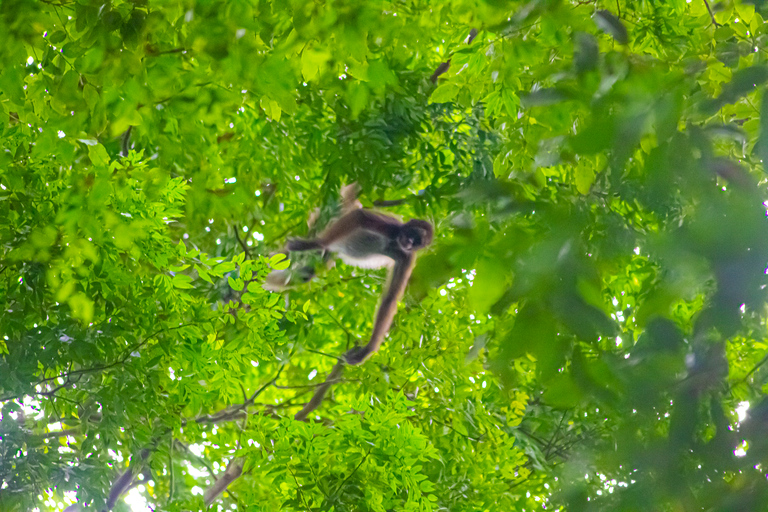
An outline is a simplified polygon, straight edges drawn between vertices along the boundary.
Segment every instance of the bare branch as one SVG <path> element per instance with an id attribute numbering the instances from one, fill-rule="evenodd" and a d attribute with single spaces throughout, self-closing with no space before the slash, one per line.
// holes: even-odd
<path id="1" fill-rule="evenodd" d="M 224 492 L 231 483 L 241 476 L 243 467 L 243 460 L 239 458 L 235 458 L 230 461 L 225 471 L 221 476 L 204 494 L 204 500 L 206 507 L 210 506 L 216 499 L 220 495 Z"/>
<path id="2" fill-rule="evenodd" d="M 327 392 L 334 383 L 338 382 L 341 378 L 345 364 L 344 360 L 340 359 L 334 366 L 324 382 L 318 386 L 314 394 L 308 403 L 298 412 L 296 414 L 294 418 L 299 421 L 304 421 L 309 414 L 320 406 Z"/>
<path id="3" fill-rule="evenodd" d="M 214 423 L 231 421 L 246 417 L 248 413 L 245 409 L 254 403 L 255 399 L 261 394 L 270 386 L 274 384 L 280 376 L 285 366 L 280 366 L 274 377 L 263 385 L 241 404 L 235 406 L 231 406 L 212 414 L 208 414 L 196 417 L 193 420 L 187 419 L 182 420 L 182 426 L 187 424 L 190 421 L 200 424 Z"/>
<path id="4" fill-rule="evenodd" d="M 237 241 L 243 250 L 246 256 L 246 258 L 250 260 L 251 258 L 250 250 L 249 249 L 243 240 L 240 238 L 237 225 L 235 225 L 234 228 L 234 234 Z"/>
<path id="5" fill-rule="evenodd" d="M 126 157 L 130 149 L 130 137 L 133 126 L 129 126 L 127 130 L 124 133 L 121 138 L 121 156 Z"/>
<path id="6" fill-rule="evenodd" d="M 721 25 L 716 21 L 714 13 L 713 13 L 707 0 L 703 0 L 704 3 L 711 18 L 712 24 L 716 27 L 720 27 Z"/>
<path id="7" fill-rule="evenodd" d="M 110 490 L 104 511 L 112 510 L 116 504 L 118 499 L 130 488 L 134 479 L 134 475 L 139 473 L 150 453 L 150 449 L 143 449 L 140 454 L 138 459 L 135 464 L 131 464 L 114 482 Z"/>
<path id="8" fill-rule="evenodd" d="M 71 428 L 62 430 L 49 432 L 38 434 L 33 435 L 34 438 L 45 439 L 56 438 L 61 437 L 72 436 L 76 435 L 81 434 L 80 427 L 75 427 Z"/>
<path id="9" fill-rule="evenodd" d="M 130 358 L 132 353 L 141 348 L 151 340 L 163 333 L 196 324 L 194 323 L 188 323 L 156 331 L 137 344 L 125 350 L 118 359 L 111 363 L 103 365 L 99 365 L 94 367 L 65 372 L 56 376 L 42 379 L 32 385 L 33 388 L 39 385 L 62 378 L 67 379 L 74 376 L 103 371 L 125 363 Z M 0 397 L 0 403 L 18 398 L 19 395 Z M 40 394 L 42 393 L 30 392 L 30 394 Z M 51 390 L 44 393 L 51 393 Z"/>

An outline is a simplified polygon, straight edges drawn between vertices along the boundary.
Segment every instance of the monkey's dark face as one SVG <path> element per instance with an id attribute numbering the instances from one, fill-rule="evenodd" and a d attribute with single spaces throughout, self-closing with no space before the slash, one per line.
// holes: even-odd
<path id="1" fill-rule="evenodd" d="M 409 221 L 404 225 L 398 238 L 398 242 L 401 248 L 406 251 L 414 251 L 424 248 L 432 242 L 433 234 L 433 230 L 431 224 L 422 220 L 414 219 Z"/>

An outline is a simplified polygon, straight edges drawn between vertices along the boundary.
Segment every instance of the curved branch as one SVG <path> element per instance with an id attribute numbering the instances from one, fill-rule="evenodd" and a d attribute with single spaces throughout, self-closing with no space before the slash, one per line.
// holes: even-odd
<path id="1" fill-rule="evenodd" d="M 226 470 L 216 482 L 205 492 L 204 497 L 205 506 L 208 507 L 215 501 L 217 497 L 223 493 L 231 483 L 241 476 L 243 468 L 243 460 L 238 458 L 233 458 L 229 463 Z"/>
<path id="2" fill-rule="evenodd" d="M 193 419 L 186 419 L 182 420 L 182 427 L 191 421 L 199 424 L 223 422 L 235 420 L 243 417 L 247 415 L 246 408 L 254 403 L 255 399 L 261 394 L 270 386 L 274 384 L 280 376 L 285 366 L 280 366 L 274 377 L 258 389 L 248 398 L 241 404 L 223 409 L 215 413 L 199 416 Z"/>
<path id="3" fill-rule="evenodd" d="M 134 475 L 139 473 L 143 467 L 146 460 L 149 457 L 150 449 L 146 448 L 140 452 L 139 459 L 135 464 L 130 464 L 128 468 L 115 480 L 110 490 L 104 511 L 110 511 L 116 505 L 117 501 L 131 486 L 134 479 Z"/>
<path id="4" fill-rule="evenodd" d="M 341 358 L 334 366 L 324 382 L 318 386 L 314 394 L 308 403 L 295 415 L 294 419 L 301 421 L 306 420 L 308 414 L 318 408 L 324 399 L 327 392 L 331 386 L 340 380 L 343 373 L 343 369 L 346 363 Z"/>

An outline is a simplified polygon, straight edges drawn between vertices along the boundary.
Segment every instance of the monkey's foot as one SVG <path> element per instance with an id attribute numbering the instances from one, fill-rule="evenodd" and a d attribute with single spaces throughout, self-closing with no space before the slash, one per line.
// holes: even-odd
<path id="1" fill-rule="evenodd" d="M 357 365 L 362 363 L 369 357 L 370 353 L 367 347 L 361 347 L 357 346 L 349 350 L 343 357 L 347 364 L 352 365 Z"/>

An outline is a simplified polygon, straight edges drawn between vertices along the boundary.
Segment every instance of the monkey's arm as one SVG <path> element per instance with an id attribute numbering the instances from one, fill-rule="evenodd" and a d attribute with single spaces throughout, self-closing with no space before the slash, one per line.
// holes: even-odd
<path id="1" fill-rule="evenodd" d="M 390 327 L 396 313 L 398 300 L 403 295 L 412 271 L 415 259 L 413 254 L 404 254 L 394 265 L 387 290 L 377 311 L 370 340 L 366 346 L 353 348 L 344 355 L 346 362 L 351 365 L 360 364 L 379 349 Z"/>
<path id="2" fill-rule="evenodd" d="M 397 234 L 402 224 L 398 221 L 390 217 L 381 215 L 362 209 L 357 209 L 343 216 L 331 224 L 319 238 L 313 239 L 296 239 L 288 241 L 287 248 L 291 251 L 301 251 L 322 249 L 348 236 L 357 229 L 363 229 L 379 233 L 389 239 L 393 239 Z"/>

